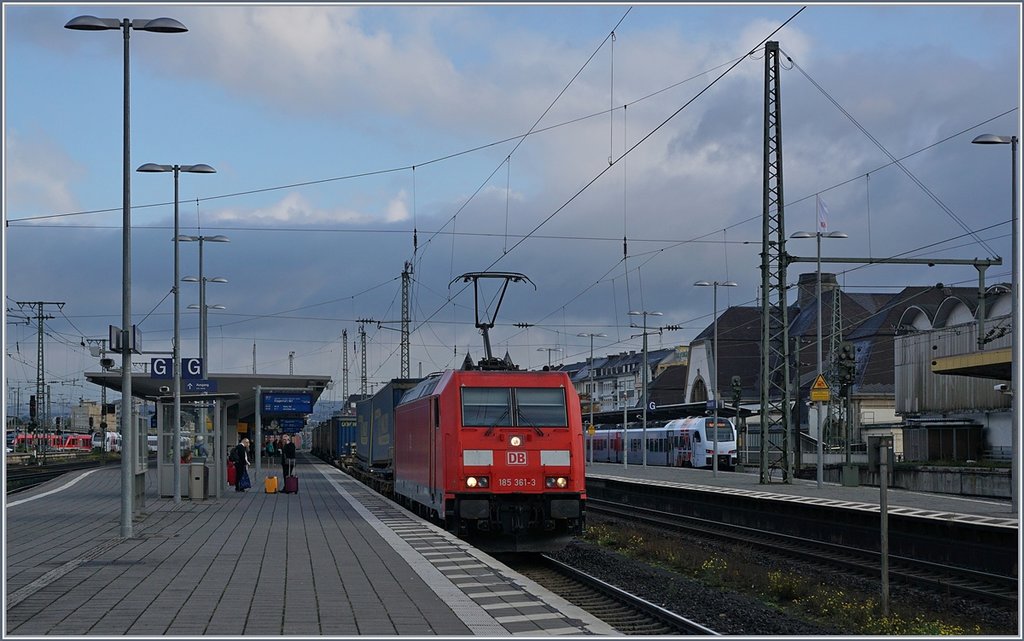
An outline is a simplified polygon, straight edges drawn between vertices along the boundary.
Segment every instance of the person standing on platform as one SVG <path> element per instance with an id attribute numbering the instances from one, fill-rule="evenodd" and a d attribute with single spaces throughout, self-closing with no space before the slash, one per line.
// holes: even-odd
<path id="1" fill-rule="evenodd" d="M 242 492 L 251 486 L 247 473 L 247 468 L 249 464 L 248 448 L 250 443 L 248 437 L 243 437 L 235 449 L 236 487 L 236 492 Z"/>
<path id="2" fill-rule="evenodd" d="M 268 437 L 266 443 L 265 447 L 265 451 L 268 461 L 268 462 L 272 461 L 275 455 L 276 448 L 275 443 L 274 437 Z"/>
<path id="3" fill-rule="evenodd" d="M 293 475 L 296 459 L 296 452 L 294 443 L 291 442 L 290 436 L 286 435 L 283 437 L 282 456 L 282 466 L 285 478 L 286 477 Z"/>

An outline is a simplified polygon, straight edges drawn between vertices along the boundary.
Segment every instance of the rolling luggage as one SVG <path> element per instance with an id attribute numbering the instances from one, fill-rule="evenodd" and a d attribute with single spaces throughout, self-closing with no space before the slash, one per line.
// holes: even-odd
<path id="1" fill-rule="evenodd" d="M 275 476 L 268 476 L 265 480 L 265 492 L 269 494 L 277 493 L 278 489 L 278 478 Z"/>
<path id="2" fill-rule="evenodd" d="M 237 472 L 235 465 L 229 461 L 227 464 L 227 484 L 230 486 L 234 486 L 237 480 L 236 476 Z"/>
<path id="3" fill-rule="evenodd" d="M 284 482 L 283 493 L 298 493 L 298 479 L 295 475 L 285 476 Z"/>

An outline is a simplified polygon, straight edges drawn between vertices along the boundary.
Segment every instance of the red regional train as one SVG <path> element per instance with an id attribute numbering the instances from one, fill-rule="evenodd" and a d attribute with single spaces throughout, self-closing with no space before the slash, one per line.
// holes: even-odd
<path id="1" fill-rule="evenodd" d="M 454 534 L 495 552 L 549 551 L 562 548 L 571 537 L 583 533 L 585 518 L 585 462 L 580 401 L 565 372 L 494 371 L 466 369 L 452 370 L 426 378 L 404 395 L 395 409 L 394 436 L 393 490 L 398 500 L 422 515 L 438 519 Z"/>

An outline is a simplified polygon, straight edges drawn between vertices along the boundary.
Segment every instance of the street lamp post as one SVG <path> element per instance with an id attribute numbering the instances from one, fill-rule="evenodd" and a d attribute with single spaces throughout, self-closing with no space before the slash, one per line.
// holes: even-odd
<path id="1" fill-rule="evenodd" d="M 648 368 L 648 358 L 647 325 L 646 320 L 648 316 L 663 316 L 662 312 L 638 311 L 629 311 L 628 314 L 635 316 L 643 316 L 643 350 L 642 401 L 642 465 L 646 467 L 647 463 L 647 446 L 646 439 L 647 417 L 647 392 L 649 371 Z"/>
<path id="2" fill-rule="evenodd" d="M 200 376 L 203 381 L 208 380 L 208 356 L 207 315 L 208 309 L 224 309 L 223 305 L 207 306 L 206 301 L 206 282 L 227 283 L 227 279 L 222 277 L 206 278 L 204 274 L 204 258 L 203 247 L 205 242 L 230 242 L 229 238 L 223 235 L 207 236 L 198 235 L 194 236 L 182 236 L 180 240 L 188 242 L 199 242 L 199 277 L 187 276 L 181 280 L 185 282 L 197 282 L 199 286 L 200 338 Z M 206 437 L 206 405 L 202 404 L 199 411 L 199 425 L 196 431 L 201 431 Z M 188 309 L 197 309 L 195 305 L 190 305 Z"/>
<path id="3" fill-rule="evenodd" d="M 848 238 L 847 234 L 839 231 L 825 232 L 820 231 L 814 232 L 799 231 L 790 236 L 795 239 L 810 238 L 816 238 L 817 252 L 816 285 L 817 311 L 817 377 L 824 377 L 823 356 L 822 303 L 821 268 L 821 238 Z M 821 490 L 823 483 L 823 437 L 824 421 L 822 403 L 819 399 L 816 403 L 816 411 L 818 427 L 817 434 L 817 468 L 816 472 L 817 486 Z"/>
<path id="4" fill-rule="evenodd" d="M 593 417 L 594 413 L 593 407 L 595 390 L 594 387 L 594 371 L 593 348 L 593 341 L 594 337 L 606 337 L 607 335 L 603 333 L 578 333 L 579 337 L 590 337 L 590 358 L 589 365 L 590 391 L 589 399 L 590 411 L 590 416 L 589 420 L 588 433 L 594 429 Z M 592 463 L 593 451 L 593 437 L 591 434 L 590 441 L 590 451 L 589 462 Z"/>
<path id="5" fill-rule="evenodd" d="M 548 354 L 548 369 L 552 368 L 551 367 L 551 352 L 559 352 L 563 351 L 562 348 L 555 347 L 551 348 L 547 347 L 541 347 L 536 349 L 539 351 L 546 351 Z"/>
<path id="6" fill-rule="evenodd" d="M 132 423 L 131 335 L 131 270 L 130 129 L 130 31 L 136 30 L 160 33 L 177 33 L 186 32 L 187 28 L 175 19 L 163 17 L 150 20 L 99 18 L 87 14 L 72 19 L 64 25 L 66 29 L 92 31 L 121 29 L 123 33 L 123 162 L 122 166 L 123 182 L 122 207 L 122 325 L 121 329 L 122 379 L 122 416 L 121 421 L 124 444 L 122 448 L 121 477 L 121 512 L 120 533 L 123 538 L 130 538 L 132 534 L 132 523 L 135 458 L 138 452 L 133 435 L 135 427 Z"/>
<path id="7" fill-rule="evenodd" d="M 208 374 L 206 332 L 207 334 L 206 317 L 205 286 L 207 282 L 227 283 L 226 278 L 218 277 L 208 279 L 204 277 L 203 246 L 205 242 L 230 242 L 229 238 L 223 235 L 205 236 L 199 235 L 197 236 L 181 236 L 182 241 L 199 243 L 199 277 L 187 276 L 181 280 L 185 282 L 197 282 L 200 286 L 200 299 L 199 303 L 200 317 L 200 344 L 201 378 L 205 380 Z M 223 306 L 212 306 L 216 309 L 223 309 Z M 196 308 L 190 305 L 189 309 Z"/>
<path id="8" fill-rule="evenodd" d="M 215 169 L 206 164 L 184 165 L 164 165 L 152 163 L 147 163 L 137 168 L 138 172 L 150 173 L 173 172 L 174 194 L 174 233 L 173 242 L 174 246 L 173 267 L 173 358 L 173 435 L 174 443 L 173 448 L 174 472 L 173 477 L 174 489 L 173 500 L 176 504 L 181 502 L 180 479 L 180 471 L 181 449 L 180 445 L 181 417 L 181 373 L 180 350 L 179 251 L 179 172 L 196 173 L 215 173 Z"/>
<path id="9" fill-rule="evenodd" d="M 713 476 L 717 477 L 718 465 L 718 410 L 719 406 L 718 335 L 717 290 L 718 286 L 729 287 L 735 287 L 739 285 L 731 280 L 722 282 L 716 281 L 711 282 L 702 280 L 694 283 L 694 285 L 704 287 L 709 286 L 713 287 L 713 340 L 712 344 L 713 356 L 713 371 L 711 376 L 713 383 L 714 404 L 713 411 L 713 462 L 712 466 Z"/>
<path id="10" fill-rule="evenodd" d="M 1019 337 L 1021 331 L 1019 322 L 1020 286 L 1018 271 L 1020 264 L 1020 240 L 1018 223 L 1017 160 L 1018 136 L 982 134 L 971 141 L 976 144 L 1011 144 L 1011 294 L 1012 312 L 1011 383 L 1011 495 L 1012 512 L 1017 513 L 1019 508 L 1020 460 L 1020 398 L 1021 394 L 1020 363 L 1022 357 L 1021 344 Z"/>

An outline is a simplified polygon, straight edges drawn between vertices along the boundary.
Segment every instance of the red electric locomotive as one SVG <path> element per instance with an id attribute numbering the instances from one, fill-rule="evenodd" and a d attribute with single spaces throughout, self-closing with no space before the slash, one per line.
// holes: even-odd
<path id="1" fill-rule="evenodd" d="M 452 370 L 426 378 L 407 393 L 395 409 L 394 434 L 394 492 L 399 499 L 422 514 L 442 520 L 448 530 L 491 551 L 548 551 L 562 548 L 572 536 L 583 532 L 585 513 L 585 460 L 580 401 L 565 372 L 496 371 L 484 369 Z"/>

